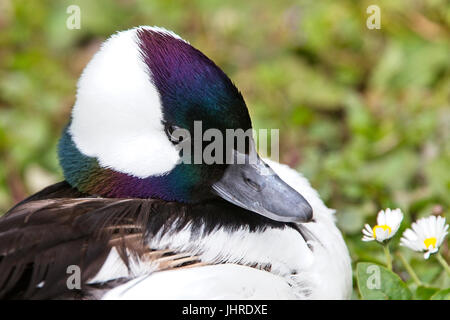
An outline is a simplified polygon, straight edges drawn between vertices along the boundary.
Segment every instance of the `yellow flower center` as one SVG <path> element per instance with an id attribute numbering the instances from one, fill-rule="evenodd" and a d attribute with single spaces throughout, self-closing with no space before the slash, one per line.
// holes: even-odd
<path id="1" fill-rule="evenodd" d="M 426 248 L 429 248 L 430 245 L 434 247 L 432 248 L 436 248 L 436 243 L 437 241 L 435 237 L 432 237 L 425 239 L 424 242 Z"/>
<path id="2" fill-rule="evenodd" d="M 373 235 L 375 239 L 376 237 L 376 230 L 379 228 L 383 229 L 384 231 L 387 230 L 388 230 L 388 235 L 392 232 L 391 228 L 387 225 L 375 225 L 373 228 Z"/>

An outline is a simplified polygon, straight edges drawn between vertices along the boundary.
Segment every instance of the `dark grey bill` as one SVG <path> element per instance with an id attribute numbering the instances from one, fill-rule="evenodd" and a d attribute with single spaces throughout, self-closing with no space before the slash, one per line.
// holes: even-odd
<path id="1" fill-rule="evenodd" d="M 311 206 L 304 198 L 304 197 L 286 183 L 263 161 L 257 155 L 254 161 L 249 161 L 248 156 L 240 154 L 240 157 L 246 160 L 244 164 L 230 164 L 221 180 L 215 183 L 212 187 L 216 194 L 222 198 L 236 205 L 259 214 L 273 220 L 283 222 L 308 222 L 312 220 L 313 214 Z"/>

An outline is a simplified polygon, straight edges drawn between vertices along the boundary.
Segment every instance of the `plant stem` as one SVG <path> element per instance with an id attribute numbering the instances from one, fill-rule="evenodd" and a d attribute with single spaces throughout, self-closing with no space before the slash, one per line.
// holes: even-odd
<path id="1" fill-rule="evenodd" d="M 423 284 L 415 272 L 412 267 L 402 254 L 399 252 L 397 252 L 397 255 L 400 259 L 405 268 L 415 283 L 419 286 L 423 286 Z"/>
<path id="2" fill-rule="evenodd" d="M 384 247 L 384 251 L 386 258 L 386 265 L 389 270 L 392 271 L 392 262 L 388 244 L 384 244 L 383 247 Z"/>
<path id="3" fill-rule="evenodd" d="M 436 256 L 437 259 L 442 266 L 445 270 L 450 277 L 450 268 L 448 264 L 445 260 L 440 253 L 441 252 L 437 252 L 435 256 Z"/>

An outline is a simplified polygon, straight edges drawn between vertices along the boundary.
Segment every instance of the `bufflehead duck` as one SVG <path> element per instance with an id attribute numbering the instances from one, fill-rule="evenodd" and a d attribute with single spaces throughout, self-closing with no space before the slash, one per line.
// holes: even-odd
<path id="1" fill-rule="evenodd" d="M 194 134 L 194 123 L 201 120 L 202 130 L 215 129 L 224 134 L 227 129 L 251 130 L 251 120 L 242 95 L 222 70 L 203 54 L 173 32 L 160 28 L 143 26 L 115 34 L 106 41 L 88 64 L 80 78 L 71 118 L 59 141 L 59 157 L 65 181 L 50 186 L 17 204 L 0 219 L 0 298 L 7 299 L 214 299 L 343 299 L 349 297 L 351 290 L 351 270 L 348 250 L 334 221 L 333 210 L 327 208 L 305 178 L 289 167 L 258 157 L 251 139 L 247 139 L 243 152 L 233 144 L 224 148 L 233 158 L 254 156 L 255 161 L 204 163 L 181 161 L 180 143 L 191 142 L 174 134 L 179 127 Z"/>

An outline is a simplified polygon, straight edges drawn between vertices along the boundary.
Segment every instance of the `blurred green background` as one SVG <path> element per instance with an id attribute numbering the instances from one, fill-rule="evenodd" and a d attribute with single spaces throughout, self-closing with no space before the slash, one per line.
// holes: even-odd
<path id="1" fill-rule="evenodd" d="M 400 207 L 406 214 L 403 230 L 413 219 L 431 214 L 449 215 L 450 188 L 450 6 L 447 0 L 321 1 L 220 1 L 214 0 L 166 1 L 123 0 L 119 1 L 23 1 L 0 0 L 0 214 L 27 195 L 62 178 L 55 152 L 59 132 L 68 120 L 75 97 L 77 78 L 102 41 L 116 31 L 139 25 L 158 25 L 175 31 L 221 66 L 242 92 L 250 109 L 255 128 L 280 128 L 281 160 L 302 172 L 319 191 L 327 205 L 337 209 L 338 224 L 345 235 L 353 260 L 383 262 L 382 250 L 374 243 L 362 243 L 360 230 L 365 222 L 373 223 L 378 209 L 386 207 Z M 433 261 L 424 263 L 421 255 L 402 250 L 424 281 L 450 287 L 449 279 L 444 279 L 439 266 Z M 66 29 L 67 6 L 77 4 L 81 10 L 81 30 Z M 381 8 L 381 30 L 368 30 L 366 8 L 373 3 Z M 411 281 L 398 262 L 394 266 L 404 279 Z M 441 252 L 449 259 L 448 240 Z"/>

